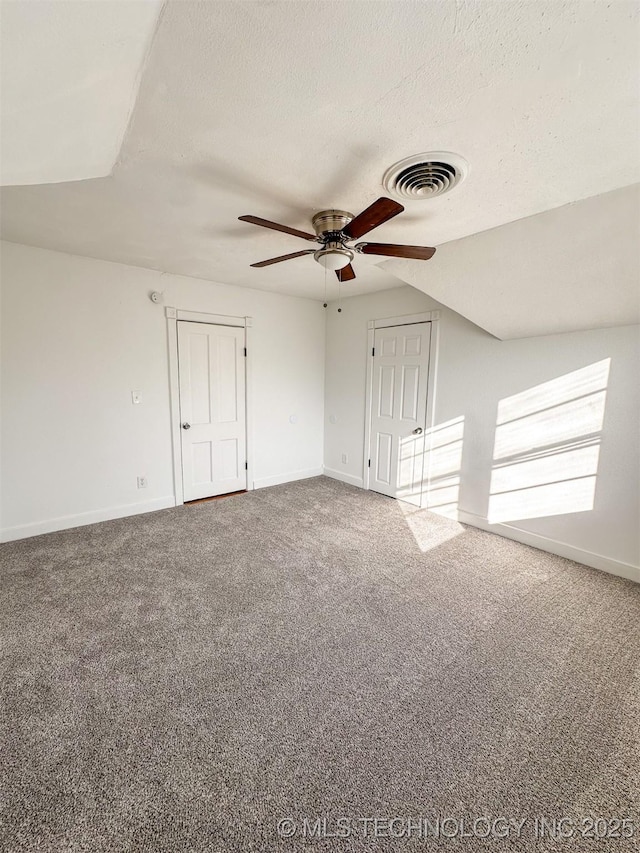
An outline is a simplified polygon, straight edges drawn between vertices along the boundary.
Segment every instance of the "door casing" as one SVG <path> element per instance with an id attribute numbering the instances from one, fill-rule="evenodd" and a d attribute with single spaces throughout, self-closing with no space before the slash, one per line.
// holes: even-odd
<path id="1" fill-rule="evenodd" d="M 425 451 L 429 460 L 431 456 L 430 449 L 431 430 L 435 422 L 435 405 L 440 311 L 436 311 L 382 318 L 368 321 L 366 385 L 365 400 L 365 416 L 363 470 L 362 482 L 365 489 L 370 490 L 369 454 L 371 435 L 371 421 L 373 398 L 374 357 L 372 354 L 376 329 L 415 324 L 430 321 L 431 327 L 425 431 L 426 435 Z M 423 489 L 420 498 L 420 506 L 425 507 L 431 477 L 428 464 L 424 474 Z"/>
<path id="2" fill-rule="evenodd" d="M 176 506 L 184 504 L 184 495 L 182 473 L 182 450 L 179 393 L 178 348 L 177 322 L 180 320 L 241 328 L 245 329 L 245 345 L 247 352 L 245 360 L 246 451 L 247 457 L 247 490 L 253 490 L 253 414 L 251 402 L 252 353 L 251 338 L 252 318 L 187 311 L 171 307 L 165 307 L 167 327 L 169 364 L 170 400 L 174 492 Z"/>

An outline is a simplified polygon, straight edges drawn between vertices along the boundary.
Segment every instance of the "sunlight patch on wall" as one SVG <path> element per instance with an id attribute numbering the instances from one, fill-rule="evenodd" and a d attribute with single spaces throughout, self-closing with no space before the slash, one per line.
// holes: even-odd
<path id="1" fill-rule="evenodd" d="M 494 523 L 593 510 L 594 506 L 601 434 L 604 418 L 610 359 L 606 359 L 504 399 L 499 403 L 495 441 L 488 520 Z"/>
<path id="2" fill-rule="evenodd" d="M 426 552 L 452 539 L 465 532 L 464 527 L 457 522 L 448 518 L 439 518 L 428 510 L 419 508 L 403 502 L 398 502 L 408 527 L 413 535 L 418 546 L 422 552 Z"/>
<path id="3" fill-rule="evenodd" d="M 399 446 L 398 471 L 398 485 L 396 495 L 398 499 L 420 505 L 425 473 L 425 434 L 416 436 L 412 434 L 400 439 Z"/>
<path id="4" fill-rule="evenodd" d="M 426 482 L 425 505 L 432 512 L 453 519 L 457 518 L 460 484 L 464 428 L 464 415 L 434 426 L 425 435 L 426 458 L 425 463 L 425 478 Z"/>

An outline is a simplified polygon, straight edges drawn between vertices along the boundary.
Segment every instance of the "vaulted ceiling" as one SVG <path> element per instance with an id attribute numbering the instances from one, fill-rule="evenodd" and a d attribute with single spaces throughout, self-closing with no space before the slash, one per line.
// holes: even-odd
<path id="1" fill-rule="evenodd" d="M 161 0 L 113 3 L 99 2 L 35 2 L 12 0 L 0 3 L 2 46 L 0 58 L 1 114 L 1 149 L 0 172 L 3 184 L 35 184 L 91 178 L 110 174 L 117 159 L 135 102 L 145 57 L 150 47 L 162 5 Z"/>
<path id="2" fill-rule="evenodd" d="M 560 228 L 571 233 L 573 202 L 593 197 L 592 217 L 581 214 L 575 221 L 584 249 L 603 259 L 602 222 L 615 232 L 619 217 L 638 218 L 627 200 L 612 203 L 603 194 L 640 181 L 638 106 L 638 7 L 635 3 L 544 0 L 502 3 L 443 0 L 439 2 L 167 2 L 144 68 L 134 111 L 115 167 L 107 177 L 3 189 L 2 236 L 9 240 L 238 285 L 318 298 L 324 296 L 325 272 L 310 256 L 262 269 L 250 269 L 252 262 L 309 247 L 296 238 L 237 222 L 239 215 L 253 214 L 309 231 L 312 213 L 328 206 L 358 212 L 383 193 L 381 181 L 385 168 L 405 156 L 433 150 L 454 151 L 471 164 L 468 179 L 442 198 L 406 202 L 406 212 L 373 232 L 377 241 L 439 246 L 431 262 L 356 257 L 357 280 L 342 287 L 349 295 L 410 283 L 502 338 L 601 325 L 605 303 L 620 297 L 623 307 L 603 323 L 637 322 L 637 262 L 625 241 L 623 269 L 611 276 L 606 294 L 591 277 L 591 294 L 577 324 L 569 309 L 586 285 L 561 264 L 554 289 L 547 286 L 552 262 L 527 277 L 526 291 L 538 295 L 536 321 L 522 322 L 528 307 L 513 294 L 502 305 L 499 324 L 486 305 L 501 299 L 510 282 L 519 282 L 518 257 L 526 257 L 527 226 L 539 237 L 541 216 L 569 204 Z M 482 233 L 525 218 L 512 250 L 506 237 L 478 276 L 472 266 L 482 257 Z M 545 224 L 550 257 L 562 257 L 562 232 Z M 106 4 L 117 18 L 122 8 L 144 4 Z M 25 75 L 24 62 L 4 73 Z M 42 75 L 55 73 L 32 56 Z M 338 286 L 330 273 L 330 297 Z"/>

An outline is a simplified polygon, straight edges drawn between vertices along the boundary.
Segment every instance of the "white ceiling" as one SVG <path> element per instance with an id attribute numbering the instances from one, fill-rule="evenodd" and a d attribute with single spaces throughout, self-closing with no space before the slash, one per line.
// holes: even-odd
<path id="1" fill-rule="evenodd" d="M 117 3 L 60 0 L 45 2 L 4 1 L 0 3 L 2 30 L 1 78 L 2 154 L 0 169 L 3 184 L 32 184 L 76 180 L 110 174 L 116 161 L 135 101 L 144 59 L 149 48 L 162 5 L 161 0 L 121 0 Z"/>
<path id="2" fill-rule="evenodd" d="M 309 256 L 263 269 L 248 268 L 252 262 L 310 247 L 299 239 L 238 222 L 238 215 L 253 214 L 308 230 L 313 211 L 336 206 L 356 213 L 382 194 L 381 179 L 386 167 L 403 157 L 432 149 L 462 154 L 472 166 L 468 180 L 442 199 L 407 203 L 405 213 L 371 233 L 371 240 L 439 245 L 640 181 L 638 106 L 638 6 L 633 2 L 465 2 L 391 3 L 327 2 L 169 2 L 163 14 L 143 76 L 135 111 L 115 170 L 111 177 L 49 186 L 13 187 L 3 191 L 2 226 L 5 239 L 239 285 L 319 298 L 324 295 L 324 272 Z M 350 294 L 400 285 L 403 266 L 358 255 L 355 264 L 358 278 L 343 289 Z M 519 327 L 521 307 L 513 303 L 502 322 L 503 335 Z M 466 301 L 455 294 L 456 309 L 473 321 L 478 299 Z M 429 292 L 428 270 L 437 277 L 440 252 L 421 271 L 421 288 Z M 439 286 L 436 298 L 449 305 L 453 284 Z M 485 282 L 482 299 L 491 300 L 496 280 Z"/>
<path id="3" fill-rule="evenodd" d="M 383 262 L 383 268 L 465 316 L 500 339 L 521 338 L 539 335 L 640 323 L 640 185 L 637 184 L 527 218 L 441 246 L 436 255 L 438 263 L 426 264 L 394 259 Z"/>

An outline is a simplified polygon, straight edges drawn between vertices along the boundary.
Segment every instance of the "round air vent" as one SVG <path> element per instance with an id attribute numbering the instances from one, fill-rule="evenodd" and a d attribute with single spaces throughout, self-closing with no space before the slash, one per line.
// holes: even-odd
<path id="1" fill-rule="evenodd" d="M 406 158 L 391 166 L 384 174 L 383 185 L 390 194 L 401 199 L 417 200 L 426 199 L 442 195 L 452 189 L 466 177 L 469 167 L 463 157 L 447 152 L 431 152 Z"/>

